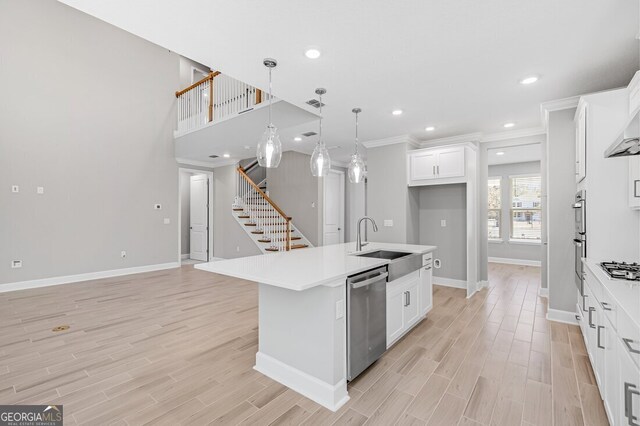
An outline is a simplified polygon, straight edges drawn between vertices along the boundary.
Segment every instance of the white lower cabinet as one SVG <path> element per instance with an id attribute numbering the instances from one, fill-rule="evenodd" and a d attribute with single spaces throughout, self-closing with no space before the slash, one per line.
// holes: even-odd
<path id="1" fill-rule="evenodd" d="M 389 347 L 418 323 L 432 307 L 432 275 L 431 264 L 432 256 L 430 253 L 423 256 L 423 265 L 421 269 L 393 281 L 387 283 L 387 347 Z"/>
<path id="2" fill-rule="evenodd" d="M 621 339 L 618 346 L 620 371 L 618 389 L 620 392 L 618 396 L 618 403 L 619 425 L 640 425 L 640 371 L 628 354 L 625 345 Z"/>

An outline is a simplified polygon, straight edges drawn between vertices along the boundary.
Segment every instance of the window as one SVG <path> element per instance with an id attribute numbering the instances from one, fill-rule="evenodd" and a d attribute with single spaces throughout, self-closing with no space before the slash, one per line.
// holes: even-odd
<path id="1" fill-rule="evenodd" d="M 537 175 L 535 176 L 519 176 L 511 178 L 511 239 L 520 240 L 541 241 L 541 177 Z"/>
<path id="2" fill-rule="evenodd" d="M 488 178 L 488 238 L 491 240 L 501 239 L 501 178 Z"/>

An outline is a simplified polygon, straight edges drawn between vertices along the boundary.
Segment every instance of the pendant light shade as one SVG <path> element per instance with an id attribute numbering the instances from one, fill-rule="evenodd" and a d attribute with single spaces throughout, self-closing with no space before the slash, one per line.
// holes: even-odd
<path id="1" fill-rule="evenodd" d="M 359 108 L 355 108 L 351 111 L 355 114 L 356 119 L 355 124 L 356 133 L 355 134 L 355 153 L 351 157 L 350 162 L 348 166 L 348 176 L 351 183 L 359 183 L 364 181 L 366 171 L 366 167 L 364 162 L 358 150 L 358 115 L 362 110 Z"/>
<path id="2" fill-rule="evenodd" d="M 320 105 L 319 134 L 319 138 L 311 157 L 310 164 L 311 172 L 314 177 L 325 177 L 329 172 L 331 164 L 331 160 L 327 149 L 322 138 L 322 95 L 326 93 L 326 90 L 322 88 L 318 88 L 315 92 L 319 97 Z"/>
<path id="3" fill-rule="evenodd" d="M 276 128 L 272 122 L 272 79 L 271 75 L 272 69 L 277 66 L 277 62 L 275 59 L 267 58 L 262 62 L 269 71 L 269 122 L 265 131 L 259 141 L 257 146 L 256 155 L 258 163 L 261 167 L 272 168 L 278 167 L 282 156 L 282 145 Z"/>

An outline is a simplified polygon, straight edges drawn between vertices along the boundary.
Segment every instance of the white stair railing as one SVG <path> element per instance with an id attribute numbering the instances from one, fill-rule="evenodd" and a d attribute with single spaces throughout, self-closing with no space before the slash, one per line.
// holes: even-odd
<path id="1" fill-rule="evenodd" d="M 261 232 L 259 241 L 265 243 L 269 243 L 268 251 L 287 251 L 291 250 L 291 218 L 284 214 L 280 208 L 247 176 L 242 167 L 238 167 L 238 184 L 237 182 L 238 193 L 236 197 L 235 205 L 239 208 L 243 208 L 243 215 L 248 217 L 249 226 L 255 228 L 255 232 Z"/>
<path id="2" fill-rule="evenodd" d="M 206 126 L 210 122 L 222 120 L 230 116 L 246 112 L 268 99 L 269 95 L 255 87 L 218 72 L 212 72 L 201 80 L 182 90 L 176 92 L 178 118 L 177 133 L 183 133 Z"/>

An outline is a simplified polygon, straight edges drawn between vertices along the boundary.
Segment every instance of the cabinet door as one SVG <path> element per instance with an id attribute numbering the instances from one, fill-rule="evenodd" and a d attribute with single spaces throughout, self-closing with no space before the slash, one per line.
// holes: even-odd
<path id="1" fill-rule="evenodd" d="M 621 425 L 635 425 L 640 424 L 640 372 L 634 363 L 624 349 L 620 340 L 618 340 L 618 345 L 620 373 L 618 406 L 618 417 Z"/>
<path id="2" fill-rule="evenodd" d="M 465 175 L 465 147 L 453 147 L 451 148 L 442 149 L 438 151 L 438 163 L 436 169 L 438 178 L 461 177 Z"/>
<path id="3" fill-rule="evenodd" d="M 605 348 L 604 341 L 606 337 L 605 334 L 609 330 L 605 327 L 606 322 L 604 314 L 597 300 L 595 304 L 595 309 L 593 313 L 593 322 L 595 325 L 594 336 L 595 334 L 594 359 L 594 363 L 592 365 L 601 396 L 605 394 L 605 381 L 606 377 L 605 366 Z"/>
<path id="4" fill-rule="evenodd" d="M 420 303 L 418 293 L 420 281 L 419 277 L 417 275 L 416 278 L 407 285 L 404 294 L 405 299 L 404 302 L 404 321 L 405 329 L 407 329 L 417 322 L 421 318 L 419 306 Z"/>
<path id="5" fill-rule="evenodd" d="M 629 159 L 629 168 L 630 172 L 629 187 L 629 206 L 633 209 L 640 209 L 640 156 L 630 156 Z"/>
<path id="6" fill-rule="evenodd" d="M 576 182 L 582 181 L 586 175 L 586 156 L 587 134 L 587 107 L 585 106 L 580 111 L 578 116 L 576 134 Z"/>
<path id="7" fill-rule="evenodd" d="M 610 321 L 604 318 L 604 327 L 601 331 L 601 338 L 604 354 L 603 360 L 604 370 L 604 387 L 603 400 L 611 425 L 616 426 L 620 423 L 617 417 L 619 394 L 619 376 L 620 370 L 618 357 L 617 342 L 617 336 Z"/>
<path id="8" fill-rule="evenodd" d="M 412 181 L 417 180 L 432 179 L 436 178 L 437 152 L 434 150 L 415 153 L 410 153 L 410 162 L 409 166 L 410 170 L 410 180 Z"/>
<path id="9" fill-rule="evenodd" d="M 420 316 L 423 316 L 432 309 L 432 268 L 431 264 L 427 265 L 428 266 L 423 266 L 420 272 L 420 286 L 419 290 L 420 296 Z"/>
<path id="10" fill-rule="evenodd" d="M 399 291 L 393 291 L 387 294 L 387 348 L 398 338 L 403 334 L 404 328 L 404 312 L 405 296 L 404 287 Z"/>

